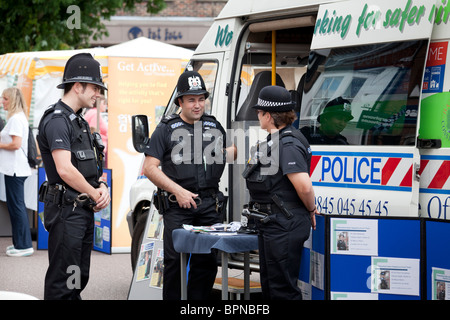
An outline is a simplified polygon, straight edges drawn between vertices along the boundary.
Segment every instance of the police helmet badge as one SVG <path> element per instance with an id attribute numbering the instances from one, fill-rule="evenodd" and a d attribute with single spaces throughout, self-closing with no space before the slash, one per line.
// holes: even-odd
<path id="1" fill-rule="evenodd" d="M 188 78 L 189 90 L 201 90 L 202 88 L 201 81 L 199 77 L 197 76 L 192 76 Z"/>
<path id="2" fill-rule="evenodd" d="M 198 72 L 192 71 L 187 71 L 182 73 L 179 78 L 177 84 L 177 93 L 175 101 L 174 101 L 176 105 L 180 105 L 179 104 L 177 99 L 185 95 L 204 95 L 206 100 L 207 97 L 208 99 L 209 93 L 207 90 L 204 82 L 201 76 Z"/>

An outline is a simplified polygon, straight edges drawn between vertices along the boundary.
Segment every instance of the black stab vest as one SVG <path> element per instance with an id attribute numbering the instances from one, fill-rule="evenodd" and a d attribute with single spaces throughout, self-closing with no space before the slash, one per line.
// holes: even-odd
<path id="1" fill-rule="evenodd" d="M 279 167 L 279 157 L 282 148 L 294 143 L 301 148 L 306 156 L 308 171 L 310 171 L 311 153 L 308 141 L 299 130 L 288 126 L 279 131 L 278 141 L 271 139 L 272 135 L 268 136 L 267 140 L 263 141 L 258 147 L 259 150 L 251 150 L 252 157 L 257 152 L 257 163 L 252 164 L 257 166 L 246 179 L 246 184 L 250 194 L 250 198 L 251 202 L 264 203 L 271 203 L 272 196 L 276 195 L 285 202 L 301 202 L 294 187 L 286 175 L 284 175 Z M 278 154 L 278 158 L 272 156 L 273 151 Z"/>
<path id="2" fill-rule="evenodd" d="M 225 154 L 221 151 L 223 147 L 223 140 L 225 133 L 221 125 L 213 116 L 207 115 L 203 115 L 200 121 L 193 125 L 189 125 L 184 122 L 179 115 L 171 115 L 160 121 L 167 125 L 172 143 L 171 147 L 164 155 L 161 164 L 162 171 L 172 180 L 184 188 L 193 192 L 212 188 L 217 189 L 225 166 Z M 216 142 L 218 145 L 215 149 Z"/>
<path id="3" fill-rule="evenodd" d="M 81 173 L 91 186 L 95 188 L 99 187 L 99 178 L 103 175 L 102 159 L 101 152 L 96 148 L 90 129 L 89 125 L 81 116 L 74 113 L 61 106 L 56 103 L 45 112 L 42 118 L 44 121 L 48 121 L 53 118 L 62 117 L 72 126 L 71 157 L 71 161 L 74 167 Z"/>

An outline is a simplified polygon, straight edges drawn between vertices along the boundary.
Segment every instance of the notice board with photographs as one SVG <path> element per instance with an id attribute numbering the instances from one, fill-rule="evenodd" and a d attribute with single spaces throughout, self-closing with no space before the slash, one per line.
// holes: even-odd
<path id="1" fill-rule="evenodd" d="M 163 275 L 164 265 L 163 260 L 164 256 L 163 243 L 163 219 L 152 203 L 147 218 L 145 230 L 132 280 L 128 296 L 128 300 L 162 300 Z"/>
<path id="2" fill-rule="evenodd" d="M 326 239 L 326 223 L 328 222 L 326 217 L 322 215 L 316 215 L 316 230 L 311 230 L 310 237 L 304 244 L 302 252 L 302 256 L 300 270 L 298 280 L 298 284 L 302 292 L 302 296 L 303 300 L 324 300 L 326 297 L 326 280 L 325 276 L 326 260 L 327 256 L 326 251 L 327 246 Z"/>
<path id="3" fill-rule="evenodd" d="M 428 219 L 425 221 L 426 227 L 425 231 L 426 237 L 426 276 L 425 274 L 426 280 L 427 300 L 450 300 L 450 247 L 448 244 L 450 240 L 450 220 L 445 220 Z"/>
<path id="4" fill-rule="evenodd" d="M 417 300 L 422 298 L 421 281 L 421 256 L 422 252 L 421 231 L 421 220 L 413 218 L 352 217 L 341 216 L 337 217 L 330 217 L 329 230 L 329 287 L 331 300 L 345 299 L 358 300 Z"/>

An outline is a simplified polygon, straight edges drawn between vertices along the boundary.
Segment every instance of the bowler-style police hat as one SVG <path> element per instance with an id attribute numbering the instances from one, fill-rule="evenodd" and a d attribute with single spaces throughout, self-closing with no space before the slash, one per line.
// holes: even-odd
<path id="1" fill-rule="evenodd" d="M 201 76 L 198 72 L 192 71 L 186 71 L 180 75 L 177 85 L 177 94 L 175 100 L 175 104 L 179 107 L 178 98 L 187 95 L 204 95 L 205 99 L 209 97 L 209 93 L 206 89 L 205 84 Z"/>
<path id="2" fill-rule="evenodd" d="M 344 116 L 347 122 L 348 121 L 352 120 L 354 118 L 351 113 L 351 105 L 350 101 L 341 97 L 338 97 L 334 99 L 330 101 L 329 101 L 323 110 L 322 114 L 318 116 L 317 120 L 320 124 L 320 119 L 331 115 L 339 115 Z"/>
<path id="3" fill-rule="evenodd" d="M 291 98 L 290 92 L 283 87 L 279 86 L 267 86 L 260 90 L 257 104 L 253 108 L 260 110 L 272 112 L 285 112 L 293 110 L 296 104 Z"/>
<path id="4" fill-rule="evenodd" d="M 95 60 L 91 54 L 87 53 L 81 53 L 73 56 L 68 60 L 65 66 L 63 77 L 63 82 L 56 87 L 60 89 L 64 89 L 65 84 L 78 82 L 83 83 L 89 83 L 97 85 L 101 87 L 107 91 L 107 89 L 103 82 L 102 77 L 101 66 L 99 62 Z"/>

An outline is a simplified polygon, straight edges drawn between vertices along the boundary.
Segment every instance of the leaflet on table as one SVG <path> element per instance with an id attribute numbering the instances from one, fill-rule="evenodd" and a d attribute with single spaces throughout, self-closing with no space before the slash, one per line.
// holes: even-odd
<path id="1" fill-rule="evenodd" d="M 431 278 L 432 288 L 432 300 L 450 300 L 450 270 L 446 269 L 437 268 L 433 267 L 431 275 L 432 279 Z"/>
<path id="2" fill-rule="evenodd" d="M 378 221 L 375 219 L 349 219 L 333 218 L 331 221 L 330 249 L 332 254 L 366 255 L 370 256 L 374 256 L 378 255 Z"/>
<path id="3" fill-rule="evenodd" d="M 183 228 L 186 230 L 193 232 L 209 233 L 214 234 L 235 234 L 239 230 L 241 226 L 240 222 L 232 222 L 228 224 L 218 223 L 211 226 L 193 226 L 191 225 L 183 224 Z"/>
<path id="4" fill-rule="evenodd" d="M 372 257 L 371 266 L 371 292 L 374 293 L 397 294 L 402 295 L 410 295 L 419 296 L 420 292 L 420 259 L 391 258 L 387 257 Z"/>

